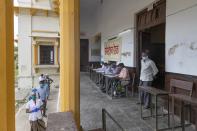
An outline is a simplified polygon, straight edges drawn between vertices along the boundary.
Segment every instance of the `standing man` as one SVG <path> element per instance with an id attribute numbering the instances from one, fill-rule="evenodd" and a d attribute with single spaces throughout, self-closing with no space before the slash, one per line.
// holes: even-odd
<path id="1" fill-rule="evenodd" d="M 42 108 L 42 104 L 43 104 L 41 100 L 36 98 L 36 93 L 34 92 L 32 92 L 30 97 L 32 98 L 27 102 L 26 107 L 26 113 L 30 114 L 29 115 L 29 118 L 31 129 L 29 130 L 34 131 L 45 131 L 46 127 L 45 128 L 45 123 L 42 118 L 41 110 Z"/>
<path id="2" fill-rule="evenodd" d="M 141 69 L 140 77 L 140 81 L 139 86 L 152 86 L 152 83 L 154 79 L 158 72 L 158 70 L 153 60 L 150 59 L 148 53 L 150 52 L 147 50 L 143 52 L 142 52 Z M 144 104 L 144 108 L 146 109 L 150 108 L 150 99 L 151 95 L 150 94 L 143 91 L 139 92 L 139 97 L 140 102 L 138 103 L 139 105 L 141 101 L 142 104 Z"/>
<path id="3" fill-rule="evenodd" d="M 44 74 L 41 74 L 39 77 L 39 81 L 41 81 L 45 79 Z"/>
<path id="4" fill-rule="evenodd" d="M 45 84 L 45 80 L 40 80 L 39 84 L 40 84 L 38 88 L 37 87 L 38 98 L 42 100 L 43 104 L 42 116 L 43 115 L 44 117 L 48 117 L 46 116 L 46 112 L 47 98 L 47 88 Z"/>
<path id="5" fill-rule="evenodd" d="M 47 90 L 47 99 L 49 99 L 50 91 L 50 86 L 53 82 L 53 81 L 49 76 L 47 73 L 45 76 L 45 82 Z"/>

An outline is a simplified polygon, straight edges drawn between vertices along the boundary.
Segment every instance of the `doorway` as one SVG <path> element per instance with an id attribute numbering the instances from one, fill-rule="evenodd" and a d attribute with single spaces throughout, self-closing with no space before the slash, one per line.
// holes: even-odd
<path id="1" fill-rule="evenodd" d="M 166 16 L 165 17 L 166 7 L 166 2 L 167 1 L 163 0 L 158 1 L 160 2 L 154 3 L 152 9 L 147 8 L 137 14 L 137 30 L 136 35 L 137 33 L 137 38 L 136 67 L 138 77 L 140 76 L 141 62 L 141 52 L 145 50 L 149 50 L 150 59 L 152 59 L 155 63 L 159 71 L 156 78 L 153 83 L 154 87 L 163 89 L 165 86 L 165 30 L 166 24 L 165 20 Z"/>
<path id="2" fill-rule="evenodd" d="M 80 71 L 87 71 L 89 64 L 89 40 L 87 39 L 80 39 Z"/>

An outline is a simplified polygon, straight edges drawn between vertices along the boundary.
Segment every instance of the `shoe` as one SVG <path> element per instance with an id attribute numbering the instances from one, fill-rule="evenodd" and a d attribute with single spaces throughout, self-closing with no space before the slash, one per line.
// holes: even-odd
<path id="1" fill-rule="evenodd" d="M 100 90 L 104 93 L 106 93 L 106 90 L 104 89 Z"/>
<path id="2" fill-rule="evenodd" d="M 113 94 L 115 97 L 117 95 L 116 91 L 114 91 Z"/>
<path id="3" fill-rule="evenodd" d="M 149 106 L 145 106 L 144 109 L 149 109 L 151 107 Z"/>
<path id="4" fill-rule="evenodd" d="M 42 116 L 46 118 L 47 116 L 48 115 L 44 115 Z"/>

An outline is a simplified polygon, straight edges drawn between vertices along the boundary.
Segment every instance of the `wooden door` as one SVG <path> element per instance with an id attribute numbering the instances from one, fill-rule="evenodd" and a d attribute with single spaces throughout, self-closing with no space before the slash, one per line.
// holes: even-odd
<path id="1" fill-rule="evenodd" d="M 80 71 L 86 71 L 88 67 L 89 63 L 89 43 L 88 39 L 81 39 L 80 42 Z"/>

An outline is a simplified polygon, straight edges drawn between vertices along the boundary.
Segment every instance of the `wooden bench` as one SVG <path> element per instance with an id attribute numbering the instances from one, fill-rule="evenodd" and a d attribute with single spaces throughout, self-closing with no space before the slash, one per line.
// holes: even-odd
<path id="1" fill-rule="evenodd" d="M 184 81 L 180 80 L 172 79 L 170 82 L 170 97 L 172 97 L 172 107 L 173 123 L 173 131 L 175 127 L 174 124 L 175 126 L 174 117 L 174 108 L 175 106 L 174 101 L 175 99 L 181 101 L 181 126 L 183 131 L 185 130 L 185 119 L 184 112 L 185 108 L 189 108 L 189 121 L 191 124 L 191 106 L 192 104 L 196 105 L 197 104 L 197 100 L 196 98 L 192 98 L 193 90 L 193 82 Z M 178 90 L 183 90 L 185 91 L 184 94 L 181 94 L 176 91 Z"/>
<path id="2" fill-rule="evenodd" d="M 175 100 L 180 100 L 181 102 L 181 123 L 182 131 L 185 131 L 185 115 L 184 110 L 185 112 L 184 108 L 185 104 L 187 105 L 188 103 L 194 106 L 197 106 L 197 98 L 192 98 L 192 97 L 180 94 L 173 94 L 171 95 L 172 99 L 172 109 L 173 107 L 172 113 L 173 117 L 172 115 L 173 121 L 173 128 L 172 126 L 173 131 L 174 131 L 175 126 L 175 122 L 174 115 L 175 114 L 174 111 L 174 100 L 177 99 Z M 197 131 L 197 127 L 196 126 L 196 131 Z"/>
<path id="3" fill-rule="evenodd" d="M 153 87 L 143 86 L 139 86 L 138 89 L 139 87 L 139 91 L 143 91 L 147 93 L 151 94 L 151 103 L 150 107 L 151 115 L 146 117 L 143 117 L 143 113 L 142 104 L 140 101 L 140 111 L 141 117 L 142 119 L 151 117 L 155 116 L 156 121 L 155 122 L 155 129 L 156 131 L 168 129 L 170 128 L 170 120 L 169 105 L 169 92 L 161 90 L 162 89 L 158 89 Z M 159 129 L 158 124 L 158 117 L 162 115 L 159 115 L 158 112 L 158 98 L 162 96 L 166 96 L 167 97 L 168 113 L 167 112 L 168 120 L 168 128 L 163 129 Z M 153 115 L 152 110 L 152 96 L 155 96 L 155 115 Z"/>

